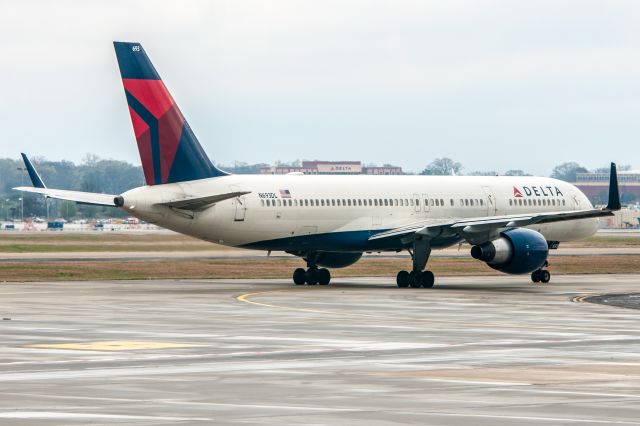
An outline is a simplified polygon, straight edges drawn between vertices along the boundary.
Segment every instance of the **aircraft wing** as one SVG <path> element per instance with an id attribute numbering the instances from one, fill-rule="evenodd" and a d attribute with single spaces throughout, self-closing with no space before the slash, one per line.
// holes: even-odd
<path id="1" fill-rule="evenodd" d="M 613 210 L 601 209 L 592 209 L 567 212 L 554 212 L 525 215 L 516 215 L 494 216 L 479 218 L 462 219 L 443 222 L 418 222 L 372 235 L 368 240 L 375 240 L 393 238 L 404 238 L 410 236 L 424 236 L 431 238 L 442 236 L 458 236 L 474 244 L 490 239 L 504 229 L 522 227 L 538 224 L 607 216 L 613 216 Z"/>
<path id="2" fill-rule="evenodd" d="M 84 192 L 34 187 L 16 187 L 12 189 L 27 192 L 37 193 L 47 196 L 45 197 L 77 202 L 82 204 L 86 204 L 106 206 L 116 206 L 114 199 L 118 196 L 117 195 Z"/>
<path id="3" fill-rule="evenodd" d="M 573 211 L 551 212 L 493 216 L 473 218 L 455 219 L 439 222 L 431 220 L 417 222 L 372 235 L 368 240 L 399 239 L 409 242 L 417 238 L 453 237 L 457 236 L 464 239 L 473 244 L 477 244 L 494 238 L 504 229 L 523 227 L 532 225 L 597 217 L 612 216 L 613 212 L 621 208 L 617 178 L 616 165 L 612 163 L 611 168 L 608 206 L 602 209 L 592 209 Z"/>
<path id="4" fill-rule="evenodd" d="M 242 196 L 250 193 L 250 191 L 242 191 L 238 192 L 233 192 L 200 197 L 183 198 L 160 203 L 157 204 L 159 205 L 185 210 L 198 211 L 218 202 Z"/>

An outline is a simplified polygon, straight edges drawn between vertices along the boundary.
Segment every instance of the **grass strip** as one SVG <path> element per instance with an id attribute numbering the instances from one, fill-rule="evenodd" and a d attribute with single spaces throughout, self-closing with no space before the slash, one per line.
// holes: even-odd
<path id="1" fill-rule="evenodd" d="M 266 258 L 262 259 L 231 258 L 227 259 L 186 259 L 182 260 L 88 261 L 78 262 L 68 261 L 46 262 L 0 262 L 0 281 L 11 282 L 87 280 L 173 279 L 218 278 L 290 278 L 293 270 L 305 264 L 299 259 Z M 554 274 L 640 273 L 640 256 L 624 255 L 622 256 L 571 256 L 551 257 L 550 271 Z M 386 276 L 393 282 L 398 270 L 410 268 L 410 259 L 389 259 L 365 258 L 351 267 L 331 270 L 333 277 Z M 438 276 L 469 275 L 502 275 L 483 263 L 472 259 L 446 258 L 432 258 L 429 263 L 429 268 Z"/>

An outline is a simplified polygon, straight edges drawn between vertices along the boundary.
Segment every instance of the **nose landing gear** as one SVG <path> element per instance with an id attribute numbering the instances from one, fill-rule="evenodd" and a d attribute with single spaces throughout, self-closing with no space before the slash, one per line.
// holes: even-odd
<path id="1" fill-rule="evenodd" d="M 546 260 L 545 263 L 542 268 L 541 268 L 533 272 L 532 271 L 531 278 L 532 282 L 537 283 L 541 282 L 543 283 L 547 283 L 551 280 L 551 275 L 549 271 L 543 268 L 545 268 L 549 266 L 549 264 Z"/>
<path id="2" fill-rule="evenodd" d="M 533 272 L 532 271 L 531 278 L 532 282 L 536 283 L 540 282 L 543 283 L 547 283 L 550 281 L 551 275 L 549 271 L 544 269 L 540 269 Z"/>

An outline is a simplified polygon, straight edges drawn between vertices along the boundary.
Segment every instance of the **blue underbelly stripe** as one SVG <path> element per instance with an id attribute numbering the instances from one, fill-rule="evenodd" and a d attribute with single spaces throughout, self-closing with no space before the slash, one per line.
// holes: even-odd
<path id="1" fill-rule="evenodd" d="M 314 234 L 310 235 L 296 236 L 254 242 L 242 245 L 240 247 L 252 249 L 285 251 L 308 250 L 357 252 L 383 250 L 399 250 L 405 247 L 400 240 L 400 238 L 393 238 L 370 241 L 369 236 L 389 230 L 387 229 L 377 229 L 373 230 L 348 231 Z M 462 240 L 457 237 L 450 237 L 448 238 L 439 238 L 431 240 L 431 246 L 434 248 L 443 248 L 454 244 Z"/>

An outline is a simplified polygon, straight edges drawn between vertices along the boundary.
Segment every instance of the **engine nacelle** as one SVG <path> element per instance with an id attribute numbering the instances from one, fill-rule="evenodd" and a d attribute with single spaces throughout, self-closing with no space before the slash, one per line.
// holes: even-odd
<path id="1" fill-rule="evenodd" d="M 333 268 L 340 268 L 349 266 L 357 262 L 361 257 L 363 253 L 337 252 L 323 252 L 320 253 L 317 261 L 317 265 L 324 267 Z"/>
<path id="2" fill-rule="evenodd" d="M 547 242 L 544 236 L 537 232 L 529 229 L 519 228 L 502 232 L 500 237 L 495 240 L 472 247 L 471 254 L 473 258 L 484 261 L 491 267 L 502 272 L 512 274 L 520 274 L 532 272 L 542 267 L 545 263 L 549 251 Z"/>

